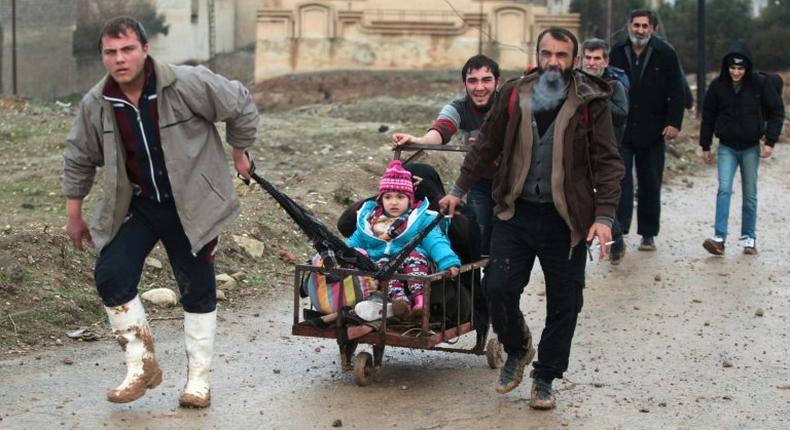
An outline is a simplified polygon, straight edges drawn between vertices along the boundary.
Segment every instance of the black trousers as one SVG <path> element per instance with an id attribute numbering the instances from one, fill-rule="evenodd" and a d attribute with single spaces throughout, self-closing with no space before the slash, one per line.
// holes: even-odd
<path id="1" fill-rule="evenodd" d="M 127 303 L 137 295 L 139 283 L 145 259 L 157 242 L 161 240 L 166 250 L 181 296 L 181 303 L 185 312 L 196 313 L 211 313 L 216 307 L 216 284 L 214 268 L 214 254 L 217 244 L 216 238 L 201 249 L 197 255 L 191 254 L 191 247 L 179 219 L 174 202 L 160 203 L 146 199 L 134 197 L 128 214 L 116 237 L 102 249 L 97 259 L 95 271 L 95 279 L 98 292 L 105 306 L 111 307 Z"/>
<path id="2" fill-rule="evenodd" d="M 535 205 L 519 200 L 516 205 L 515 215 L 507 222 L 494 218 L 492 235 L 490 259 L 486 272 L 486 291 L 494 330 L 507 353 L 521 355 L 526 352 L 525 323 L 519 304 L 520 297 L 529 280 L 537 256 L 543 271 L 546 287 L 546 314 L 545 325 L 538 347 L 538 360 L 533 363 L 535 377 L 550 380 L 561 378 L 568 365 L 570 350 L 578 316 L 583 304 L 584 273 L 586 264 L 586 246 L 584 241 L 570 249 L 570 230 L 552 205 Z"/>
<path id="3" fill-rule="evenodd" d="M 620 153 L 624 162 L 625 174 L 621 182 L 621 197 L 617 212 L 617 217 L 624 234 L 628 234 L 632 219 L 634 203 L 634 193 L 633 170 L 635 165 L 638 184 L 637 211 L 637 234 L 644 236 L 657 236 L 660 229 L 660 213 L 661 207 L 660 196 L 665 160 L 665 144 L 663 139 L 644 147 L 637 147 L 625 142 L 619 145 Z"/>

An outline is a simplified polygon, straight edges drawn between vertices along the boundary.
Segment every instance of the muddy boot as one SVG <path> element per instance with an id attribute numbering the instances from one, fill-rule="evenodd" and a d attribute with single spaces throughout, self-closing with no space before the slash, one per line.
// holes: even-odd
<path id="1" fill-rule="evenodd" d="M 552 391 L 552 381 L 550 380 L 539 378 L 534 378 L 531 390 L 531 395 L 529 405 L 531 408 L 541 410 L 548 410 L 556 407 L 556 399 Z"/>
<path id="2" fill-rule="evenodd" d="M 179 399 L 179 406 L 193 408 L 204 408 L 209 406 L 211 401 L 209 382 L 209 373 L 213 350 L 216 328 L 216 320 L 217 310 L 201 314 L 184 312 L 184 321 L 185 343 L 188 359 L 188 376 L 187 383 Z"/>
<path id="3" fill-rule="evenodd" d="M 124 351 L 127 368 L 127 375 L 121 384 L 116 388 L 108 391 L 107 398 L 110 402 L 119 403 L 131 402 L 143 396 L 148 388 L 153 388 L 159 385 L 162 379 L 162 374 L 155 356 L 153 340 L 146 318 L 144 309 L 138 295 L 133 300 L 123 305 L 112 307 L 105 307 L 113 333 Z"/>
<path id="4" fill-rule="evenodd" d="M 522 329 L 524 336 L 524 350 L 523 355 L 519 356 L 515 354 L 508 354 L 506 361 L 502 368 L 495 388 L 498 393 L 504 394 L 516 388 L 522 381 L 525 368 L 534 358 L 536 351 L 533 345 L 531 333 L 525 322 L 523 322 Z"/>

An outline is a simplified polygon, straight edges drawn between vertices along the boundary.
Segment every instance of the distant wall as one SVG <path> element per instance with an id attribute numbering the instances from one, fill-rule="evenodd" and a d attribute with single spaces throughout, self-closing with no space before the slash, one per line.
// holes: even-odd
<path id="1" fill-rule="evenodd" d="M 80 57 L 74 57 L 73 41 L 79 10 L 78 0 L 16 0 L 17 52 L 17 86 L 19 95 L 46 100 L 52 100 L 76 93 L 85 93 L 104 75 L 105 71 L 98 52 L 89 52 Z M 170 34 L 153 36 L 150 41 L 151 54 L 160 61 L 177 64 L 188 61 L 205 62 L 209 60 L 207 0 L 149 0 L 156 4 L 157 12 L 165 15 Z M 216 57 L 214 66 L 230 72 L 232 76 L 249 82 L 253 74 L 253 63 L 250 52 L 234 52 L 242 48 L 249 47 L 255 42 L 256 11 L 262 0 L 214 0 L 215 8 L 216 37 L 215 54 L 227 54 Z M 11 0 L 0 0 L 0 94 L 13 94 L 12 74 Z M 242 66 L 243 70 L 231 70 Z"/>
<path id="2" fill-rule="evenodd" d="M 496 60 L 506 69 L 521 69 L 534 61 L 534 41 L 539 32 L 552 25 L 560 25 L 578 34 L 580 18 L 575 14 L 549 14 L 547 8 L 512 0 L 454 0 L 455 12 L 442 0 L 423 0 L 408 4 L 414 8 L 403 9 L 404 2 L 399 0 L 320 0 L 310 1 L 288 0 L 265 0 L 257 15 L 257 37 L 255 67 L 255 82 L 288 73 L 339 69 L 424 69 L 457 68 L 470 56 L 476 54 L 482 41 L 482 51 Z M 477 28 L 482 25 L 483 38 Z"/>
<path id="3" fill-rule="evenodd" d="M 206 61 L 210 59 L 209 38 L 209 17 L 207 0 L 157 0 L 157 12 L 165 16 L 165 22 L 170 27 L 167 35 L 159 34 L 151 38 L 150 42 L 151 54 L 156 58 L 164 62 L 177 64 L 189 61 Z M 236 13 L 235 0 L 214 0 L 215 30 L 215 54 L 219 53 L 232 52 L 235 48 L 235 25 Z"/>
<path id="4" fill-rule="evenodd" d="M 76 20 L 76 2 L 72 0 L 44 0 L 26 1 L 16 0 L 17 87 L 19 95 L 49 100 L 68 94 L 84 91 L 101 75 L 101 66 L 96 73 L 96 65 L 102 66 L 98 58 L 92 60 L 80 61 L 72 56 L 72 46 L 73 32 Z M 11 18 L 11 0 L 0 0 L 0 24 L 3 34 L 0 46 L 0 91 L 4 94 L 13 94 Z"/>

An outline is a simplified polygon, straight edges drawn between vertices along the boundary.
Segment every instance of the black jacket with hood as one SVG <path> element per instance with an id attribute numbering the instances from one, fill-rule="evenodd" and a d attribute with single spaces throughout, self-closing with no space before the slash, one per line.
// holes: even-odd
<path id="1" fill-rule="evenodd" d="M 737 150 L 743 150 L 759 144 L 761 137 L 765 135 L 767 145 L 773 147 L 778 139 L 784 116 L 784 109 L 782 101 L 775 89 L 766 79 L 754 70 L 750 51 L 743 41 L 738 41 L 722 59 L 721 72 L 711 83 L 704 98 L 702 122 L 700 133 L 700 145 L 705 151 L 710 150 L 713 134 L 719 138 L 720 143 Z M 729 59 L 736 55 L 744 58 L 745 73 L 740 88 L 737 92 L 729 73 Z"/>

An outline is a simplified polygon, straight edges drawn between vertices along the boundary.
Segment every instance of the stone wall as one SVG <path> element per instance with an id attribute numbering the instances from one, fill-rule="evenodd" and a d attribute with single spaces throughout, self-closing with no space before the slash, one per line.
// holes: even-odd
<path id="1" fill-rule="evenodd" d="M 452 9 L 442 0 L 424 0 L 408 3 L 409 9 L 404 9 L 406 2 L 398 0 L 320 0 L 310 1 L 288 0 L 265 0 L 257 15 L 257 35 L 255 73 L 256 82 L 289 73 L 323 70 L 352 69 L 426 69 L 457 68 L 470 56 L 481 51 L 497 60 L 504 69 L 523 69 L 528 63 L 534 63 L 535 38 L 544 28 L 559 24 L 578 34 L 579 16 L 574 14 L 549 14 L 546 7 L 509 0 L 454 0 Z"/>

